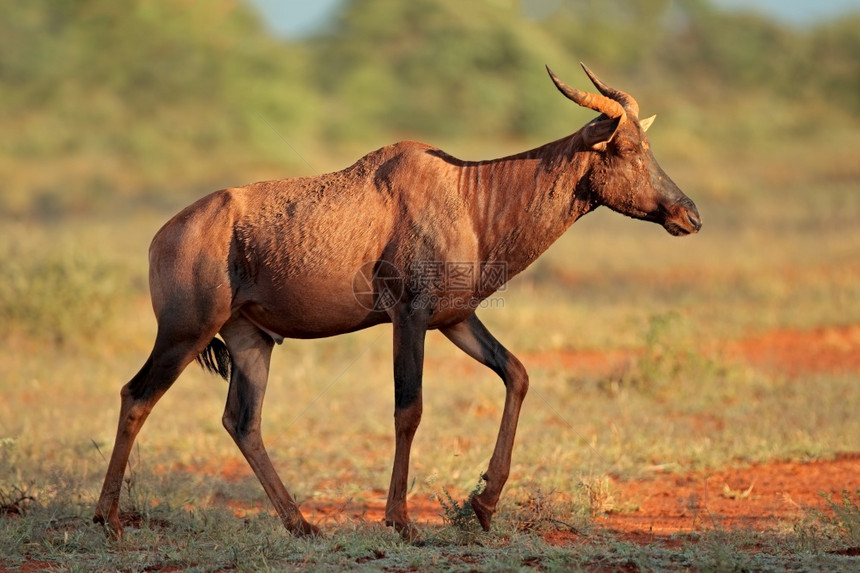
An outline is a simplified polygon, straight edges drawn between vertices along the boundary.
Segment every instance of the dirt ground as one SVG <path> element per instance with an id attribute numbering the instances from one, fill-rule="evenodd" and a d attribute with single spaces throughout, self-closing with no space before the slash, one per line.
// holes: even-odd
<path id="1" fill-rule="evenodd" d="M 603 524 L 630 540 L 645 542 L 664 540 L 669 543 L 681 534 L 705 528 L 743 528 L 760 531 L 773 529 L 802 517 L 806 511 L 824 509 L 826 502 L 821 494 L 830 494 L 835 501 L 845 489 L 853 491 L 860 487 L 860 451 L 840 453 L 833 460 L 804 463 L 790 462 L 774 462 L 741 468 L 677 475 L 659 475 L 647 481 L 614 482 L 614 487 L 620 498 L 633 502 L 636 510 L 612 514 L 603 518 Z M 841 327 L 818 328 L 810 331 L 774 330 L 757 337 L 727 343 L 727 352 L 745 359 L 753 366 L 794 376 L 808 373 L 827 372 L 846 374 L 860 373 L 860 324 Z"/>
<path id="2" fill-rule="evenodd" d="M 680 545 L 688 534 L 709 530 L 744 529 L 754 531 L 773 531 L 799 520 L 813 511 L 824 511 L 826 503 L 821 493 L 830 494 L 834 500 L 839 500 L 843 489 L 860 487 L 860 453 L 844 453 L 832 460 L 807 463 L 781 462 L 753 465 L 747 468 L 729 469 L 680 475 L 660 475 L 646 481 L 614 481 L 611 490 L 620 508 L 598 518 L 597 524 L 614 533 L 617 538 L 641 544 L 657 543 L 668 547 Z M 385 492 L 380 490 L 368 493 L 368 500 L 359 503 L 348 500 L 325 501 L 317 500 L 304 503 L 302 509 L 318 523 L 336 522 L 346 519 L 380 522 L 384 519 Z M 439 502 L 425 497 L 412 497 L 409 502 L 410 516 L 421 525 L 440 525 L 442 521 Z M 577 533 L 562 529 L 545 533 L 546 540 L 554 545 L 582 541 Z"/>
<path id="3" fill-rule="evenodd" d="M 854 325 L 818 328 L 806 331 L 785 329 L 772 330 L 758 336 L 721 343 L 718 348 L 730 357 L 744 360 L 756 368 L 783 373 L 789 376 L 820 372 L 841 373 L 860 373 L 860 324 Z M 613 373 L 624 367 L 636 355 L 631 352 L 620 350 L 610 352 L 592 351 L 555 350 L 521 355 L 526 364 L 540 364 L 562 368 L 568 371 L 594 375 Z"/>
<path id="4" fill-rule="evenodd" d="M 800 519 L 811 510 L 823 510 L 826 502 L 820 493 L 829 494 L 838 501 L 842 490 L 860 485 L 860 453 L 844 453 L 832 460 L 808 463 L 780 462 L 753 465 L 746 468 L 721 470 L 683 475 L 662 475 L 651 480 L 614 483 L 621 497 L 635 503 L 635 510 L 612 514 L 602 519 L 603 525 L 633 541 L 652 542 L 662 540 L 670 542 L 681 534 L 708 529 L 722 530 L 736 528 L 765 531 Z"/>
<path id="5" fill-rule="evenodd" d="M 844 489 L 853 491 L 860 487 L 860 451 L 841 453 L 831 460 L 806 463 L 777 462 L 687 474 L 658 474 L 646 480 L 612 481 L 611 492 L 617 503 L 615 510 L 599 518 L 598 523 L 627 541 L 678 545 L 686 534 L 701 530 L 741 528 L 757 531 L 767 531 L 792 522 L 813 510 L 825 510 L 826 502 L 821 494 L 831 494 L 836 501 Z M 790 376 L 812 373 L 860 373 L 860 324 L 803 331 L 775 330 L 756 337 L 727 342 L 724 350 L 758 368 L 780 372 Z M 383 521 L 386 492 L 379 490 L 365 493 L 360 503 L 350 500 L 314 500 L 302 504 L 306 514 L 319 524 L 335 523 L 344 519 Z M 623 353 L 575 352 L 538 353 L 525 358 L 532 362 L 544 360 L 575 371 L 593 373 L 617 369 L 632 357 Z M 440 505 L 430 497 L 410 498 L 410 516 L 420 524 L 441 524 Z M 242 462 L 238 464 L 208 468 L 229 480 L 251 476 L 250 470 Z M 577 534 L 555 530 L 546 535 L 550 543 L 567 543 L 573 541 Z M 234 506 L 237 512 L 260 509 Z M 232 507 L 230 500 L 221 500 Z"/>

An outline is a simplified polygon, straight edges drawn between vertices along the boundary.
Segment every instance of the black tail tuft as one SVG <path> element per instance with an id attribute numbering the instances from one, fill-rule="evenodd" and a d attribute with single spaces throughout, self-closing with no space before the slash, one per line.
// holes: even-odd
<path id="1" fill-rule="evenodd" d="M 196 360 L 201 367 L 211 372 L 219 375 L 226 380 L 229 380 L 232 363 L 231 357 L 225 343 L 220 338 L 213 338 L 204 350 L 197 356 Z"/>

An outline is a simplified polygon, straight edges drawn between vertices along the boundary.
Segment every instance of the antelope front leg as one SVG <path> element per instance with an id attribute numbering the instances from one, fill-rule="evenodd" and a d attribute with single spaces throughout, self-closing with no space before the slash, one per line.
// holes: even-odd
<path id="1" fill-rule="evenodd" d="M 509 476 L 514 440 L 522 403 L 528 388 L 528 379 L 523 366 L 513 355 L 509 354 L 510 360 L 517 365 L 510 368 L 509 372 L 515 372 L 506 381 L 506 396 L 500 428 L 495 447 L 489 463 L 488 469 L 483 476 L 486 483 L 484 490 L 472 498 L 471 505 L 484 531 L 489 531 L 491 519 L 494 513 L 503 488 Z"/>
<path id="2" fill-rule="evenodd" d="M 414 311 L 397 315 L 393 321 L 394 329 L 395 439 L 395 453 L 391 480 L 385 514 L 386 524 L 394 527 L 407 542 L 419 542 L 418 532 L 409 520 L 406 499 L 408 483 L 409 460 L 412 442 L 421 419 L 422 409 L 422 385 L 424 342 L 428 323 Z"/>
<path id="3" fill-rule="evenodd" d="M 471 505 L 484 531 L 490 530 L 490 524 L 503 488 L 509 476 L 512 452 L 520 410 L 529 385 L 527 373 L 520 361 L 497 341 L 473 313 L 467 320 L 442 330 L 443 334 L 467 354 L 495 371 L 503 380 L 506 390 L 506 395 L 501 424 L 495 447 L 486 472 L 483 477 L 486 482 L 484 490 L 472 498 Z"/>

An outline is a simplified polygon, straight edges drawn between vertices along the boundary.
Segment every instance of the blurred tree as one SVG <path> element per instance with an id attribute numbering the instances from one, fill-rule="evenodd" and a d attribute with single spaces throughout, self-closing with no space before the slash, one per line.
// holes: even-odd
<path id="1" fill-rule="evenodd" d="M 808 82 L 810 95 L 817 99 L 846 108 L 856 116 L 860 114 L 860 12 L 830 23 L 825 23 L 813 30 L 804 79 Z"/>
<path id="2" fill-rule="evenodd" d="M 282 153 L 281 146 L 260 146 L 259 130 L 268 129 L 257 114 L 266 114 L 267 121 L 309 131 L 314 117 L 313 94 L 307 86 L 304 48 L 282 44 L 267 36 L 255 13 L 238 1 L 161 3 L 141 2 L 118 3 L 107 0 L 82 0 L 68 3 L 31 2 L 2 4 L 0 15 L 0 117 L 4 133 L 15 134 L 0 142 L 0 171 L 17 185 L 0 200 L 0 209 L 19 211 L 46 205 L 46 199 L 60 209 L 93 207 L 102 197 L 119 195 L 162 196 L 162 190 L 206 186 L 225 178 L 222 164 L 214 157 L 231 157 L 233 173 L 241 164 Z M 52 171 L 39 168 L 48 161 L 56 168 Z"/>
<path id="3" fill-rule="evenodd" d="M 694 9 L 680 12 L 673 33 L 662 47 L 658 55 L 670 71 L 689 79 L 691 85 L 701 87 L 712 92 L 718 87 L 745 90 L 764 90 L 781 93 L 794 82 L 799 61 L 803 58 L 804 49 L 802 36 L 794 30 L 777 24 L 756 14 L 715 12 L 712 8 L 698 6 Z"/>
<path id="4" fill-rule="evenodd" d="M 566 0 L 560 3 L 559 8 L 544 19 L 544 29 L 559 40 L 568 52 L 591 65 L 611 68 L 621 72 L 634 73 L 652 63 L 666 33 L 670 18 L 677 8 L 671 0 L 619 0 L 612 2 L 593 0 Z"/>
<path id="5" fill-rule="evenodd" d="M 307 150 L 343 142 L 370 145 L 410 136 L 441 143 L 447 138 L 514 138 L 532 144 L 569 133 L 594 114 L 564 103 L 548 82 L 542 65 L 549 64 L 572 85 L 589 87 L 575 63 L 585 61 L 612 85 L 632 91 L 648 109 L 674 107 L 663 127 L 711 145 L 734 145 L 750 136 L 766 141 L 809 125 L 809 115 L 856 122 L 860 113 L 860 15 L 804 29 L 791 28 L 754 14 L 720 11 L 708 0 L 550 0 L 544 5 L 523 0 L 410 0 L 345 0 L 329 30 L 296 44 L 270 38 L 255 12 L 241 0 L 117 3 L 112 0 L 44 1 L 0 3 L 0 130 L 0 175 L 6 188 L 0 197 L 0 213 L 55 212 L 94 208 L 104 198 L 164 198 L 185 190 L 176 202 L 215 186 L 282 172 L 284 162 L 300 163 L 269 126 Z"/>
<path id="6" fill-rule="evenodd" d="M 333 135 L 355 137 L 382 131 L 443 136 L 470 134 L 520 137 L 548 131 L 557 115 L 548 103 L 553 91 L 545 82 L 544 62 L 563 67 L 570 60 L 554 39 L 520 16 L 517 2 L 502 0 L 466 3 L 456 0 L 415 0 L 408 2 L 391 2 L 387 0 L 349 0 L 329 32 L 315 41 L 317 79 L 324 92 L 337 104 L 333 111 L 342 123 L 331 126 Z"/>

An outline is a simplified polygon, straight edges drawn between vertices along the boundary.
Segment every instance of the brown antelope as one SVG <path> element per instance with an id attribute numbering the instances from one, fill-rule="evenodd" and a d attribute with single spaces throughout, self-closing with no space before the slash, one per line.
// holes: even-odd
<path id="1" fill-rule="evenodd" d="M 470 500 L 482 528 L 488 530 L 509 471 L 519 412 L 529 384 L 522 362 L 496 340 L 474 313 L 480 303 L 535 260 L 579 218 L 602 205 L 625 215 L 661 224 L 672 236 L 696 233 L 701 226 L 698 210 L 655 162 L 645 132 L 654 118 L 640 120 L 638 104 L 629 94 L 608 87 L 583 65 L 599 94 L 584 92 L 563 83 L 547 68 L 553 83 L 568 99 L 601 114 L 572 135 L 529 151 L 490 161 L 462 161 L 424 143 L 402 142 L 371 152 L 343 171 L 312 177 L 268 181 L 214 192 L 178 213 L 156 235 L 149 250 L 151 298 L 158 325 L 153 351 L 139 372 L 122 388 L 118 432 L 93 520 L 108 524 L 116 537 L 122 533 L 117 507 L 125 470 L 134 440 L 154 405 L 193 359 L 230 379 L 223 424 L 257 476 L 286 528 L 296 534 L 318 534 L 318 528 L 307 521 L 275 471 L 261 437 L 261 412 L 273 346 L 286 338 L 328 337 L 391 322 L 393 331 L 395 452 L 385 520 L 410 541 L 418 537 L 407 516 L 407 479 L 411 444 L 422 415 L 423 354 L 426 331 L 437 329 L 469 356 L 495 371 L 505 384 L 505 399 L 499 434 L 484 478 L 484 490 Z M 453 265 L 469 271 L 455 281 L 439 280 L 439 270 Z"/>

